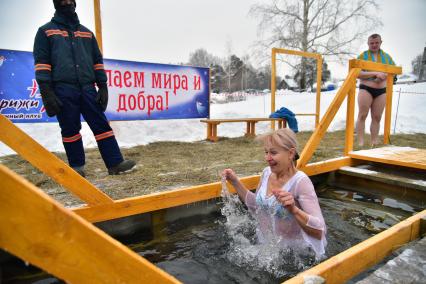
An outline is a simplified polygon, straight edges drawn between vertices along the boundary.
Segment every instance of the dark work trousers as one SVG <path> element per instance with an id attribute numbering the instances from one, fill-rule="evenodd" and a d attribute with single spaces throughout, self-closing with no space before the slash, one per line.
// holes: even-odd
<path id="1" fill-rule="evenodd" d="M 107 168 L 115 166 L 122 162 L 123 158 L 113 132 L 109 124 L 107 119 L 100 106 L 95 100 L 97 92 L 94 86 L 87 86 L 81 89 L 69 86 L 57 85 L 55 88 L 55 94 L 62 103 L 61 111 L 57 116 L 58 121 L 61 128 L 61 132 L 64 146 L 70 166 L 75 167 L 83 166 L 85 163 L 85 157 L 82 139 L 80 132 L 81 128 L 80 113 L 89 126 L 95 136 L 101 155 Z"/>

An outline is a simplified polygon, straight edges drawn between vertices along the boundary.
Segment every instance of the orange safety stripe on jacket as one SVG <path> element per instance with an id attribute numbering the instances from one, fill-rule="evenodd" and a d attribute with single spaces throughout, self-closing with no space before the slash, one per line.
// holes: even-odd
<path id="1" fill-rule="evenodd" d="M 51 65 L 49 64 L 36 64 L 35 66 L 35 70 L 37 71 L 46 70 L 51 71 Z"/>
<path id="2" fill-rule="evenodd" d="M 53 30 L 46 30 L 45 32 L 48 38 L 49 37 L 53 35 L 60 35 L 66 37 L 68 37 L 68 33 L 66 31 L 58 30 L 60 29 L 57 29 Z"/>
<path id="3" fill-rule="evenodd" d="M 95 64 L 94 67 L 95 70 L 100 70 L 104 69 L 104 64 Z"/>
<path id="4" fill-rule="evenodd" d="M 76 31 L 75 33 L 74 31 L 74 36 L 77 37 L 93 38 L 92 37 L 92 33 L 88 32 L 86 32 Z"/>

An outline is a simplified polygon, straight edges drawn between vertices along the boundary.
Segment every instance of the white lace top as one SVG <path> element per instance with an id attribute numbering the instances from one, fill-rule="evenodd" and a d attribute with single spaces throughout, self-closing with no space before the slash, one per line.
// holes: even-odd
<path id="1" fill-rule="evenodd" d="M 270 167 L 266 167 L 261 177 L 260 185 L 255 193 L 248 191 L 244 200 L 251 213 L 259 220 L 258 236 L 261 241 L 270 237 L 270 234 L 280 237 L 282 243 L 303 243 L 311 247 L 318 257 L 325 253 L 326 239 L 326 227 L 312 182 L 304 172 L 299 171 L 283 186 L 283 190 L 292 192 L 296 206 L 309 215 L 307 225 L 312 228 L 322 231 L 322 236 L 320 240 L 309 235 L 305 232 L 297 222 L 293 215 L 286 210 L 276 199 L 274 195 L 266 196 L 268 180 L 271 174 Z"/>

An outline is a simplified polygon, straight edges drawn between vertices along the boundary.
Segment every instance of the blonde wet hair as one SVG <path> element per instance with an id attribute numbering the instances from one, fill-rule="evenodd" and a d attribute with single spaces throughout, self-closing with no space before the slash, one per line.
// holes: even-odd
<path id="1" fill-rule="evenodd" d="M 299 159 L 298 158 L 298 153 L 297 149 L 298 145 L 296 135 L 291 129 L 287 128 L 282 128 L 256 137 L 256 140 L 263 143 L 264 146 L 277 146 L 287 150 L 289 150 L 293 148 L 295 149 L 295 160 Z"/>

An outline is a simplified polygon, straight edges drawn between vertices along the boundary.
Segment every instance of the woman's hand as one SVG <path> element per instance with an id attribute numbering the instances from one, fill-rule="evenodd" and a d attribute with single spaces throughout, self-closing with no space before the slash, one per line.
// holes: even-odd
<path id="1" fill-rule="evenodd" d="M 238 178 L 235 173 L 232 169 L 225 169 L 222 173 L 222 177 L 225 177 L 227 181 L 231 181 L 229 182 L 234 183 L 239 180 L 238 179 Z"/>
<path id="2" fill-rule="evenodd" d="M 293 214 L 297 211 L 297 207 L 296 207 L 294 198 L 292 193 L 290 192 L 285 191 L 281 189 L 273 189 L 272 192 L 277 200 L 291 213 Z"/>

